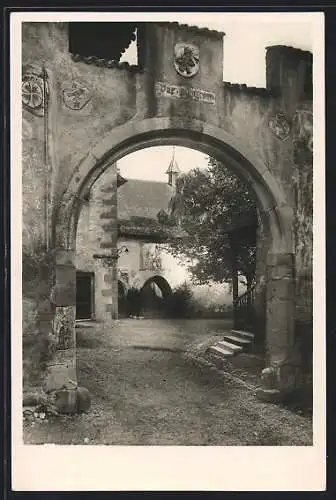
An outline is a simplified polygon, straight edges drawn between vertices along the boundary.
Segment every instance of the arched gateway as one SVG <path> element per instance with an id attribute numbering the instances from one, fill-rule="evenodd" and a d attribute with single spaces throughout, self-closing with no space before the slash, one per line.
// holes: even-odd
<path id="1" fill-rule="evenodd" d="M 75 288 L 76 278 L 74 262 L 77 224 L 81 207 L 95 181 L 108 168 L 113 169 L 117 160 L 130 153 L 146 147 L 173 144 L 193 148 L 215 157 L 244 179 L 254 194 L 258 206 L 264 237 L 259 266 L 261 270 L 260 281 L 265 289 L 267 375 L 263 395 L 277 395 L 296 387 L 301 372 L 295 332 L 297 320 L 310 325 L 311 307 L 311 208 L 304 201 L 312 188 L 311 121 L 312 98 L 310 84 L 311 54 L 286 47 L 271 47 L 267 53 L 267 89 L 255 89 L 223 83 L 223 34 L 174 23 L 146 23 L 138 27 L 138 46 L 143 68 L 122 67 L 98 57 L 90 61 L 86 54 L 74 54 L 67 41 L 72 28 L 66 23 L 29 23 L 23 30 L 23 61 L 29 65 L 47 60 L 48 88 L 45 95 L 44 123 L 37 123 L 38 115 L 26 107 L 23 116 L 26 123 L 35 122 L 36 128 L 35 137 L 24 138 L 24 148 L 36 148 L 37 158 L 44 139 L 49 149 L 48 163 L 54 167 L 43 175 L 35 166 L 41 186 L 40 196 L 49 198 L 48 209 L 39 215 L 49 247 L 46 253 L 53 262 L 45 282 L 50 291 L 50 307 L 46 298 L 34 297 L 42 324 L 49 325 L 51 317 L 57 345 L 47 371 L 46 384 L 50 390 L 70 388 L 76 378 L 75 341 Z M 106 208 L 107 240 L 100 243 L 99 251 L 110 265 L 111 304 L 107 311 L 113 321 L 115 304 L 118 300 L 118 279 L 116 271 L 117 243 L 117 173 L 115 169 L 115 181 L 106 191 Z M 188 47 L 192 45 L 198 54 L 196 68 L 190 77 L 179 70 L 178 59 L 173 57 L 178 44 Z M 32 204 L 30 193 L 23 191 L 24 202 Z M 76 106 L 73 97 L 77 88 L 82 88 Z M 52 35 L 56 42 L 51 53 L 48 41 Z M 40 51 L 29 50 L 34 43 L 40 47 Z M 27 212 L 24 216 L 25 228 L 29 224 Z M 302 237 L 306 238 L 306 248 L 299 242 Z M 30 66 L 23 78 L 33 72 Z"/>

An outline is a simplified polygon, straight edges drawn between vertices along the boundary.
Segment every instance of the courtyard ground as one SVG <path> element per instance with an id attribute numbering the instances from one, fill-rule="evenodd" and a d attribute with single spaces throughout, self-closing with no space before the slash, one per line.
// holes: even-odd
<path id="1" fill-rule="evenodd" d="M 100 324 L 77 327 L 78 351 L 78 374 L 79 384 L 88 388 L 92 396 L 92 404 L 88 413 L 74 416 L 58 416 L 41 419 L 26 419 L 24 423 L 24 442 L 31 444 L 53 443 L 60 444 L 160 445 L 272 446 L 277 445 L 312 445 L 312 422 L 310 416 L 303 416 L 281 407 L 255 400 L 254 390 L 258 380 L 255 373 L 232 367 L 225 372 L 212 365 L 204 356 L 205 347 L 213 342 L 226 329 L 230 328 L 230 323 L 222 320 L 138 320 L 125 319 L 108 328 Z"/>

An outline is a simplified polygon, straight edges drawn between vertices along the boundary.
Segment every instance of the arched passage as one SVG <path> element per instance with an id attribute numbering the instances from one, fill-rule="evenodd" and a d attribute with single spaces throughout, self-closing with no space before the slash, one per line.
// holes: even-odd
<path id="1" fill-rule="evenodd" d="M 75 170 L 54 216 L 53 233 L 55 247 L 70 255 L 75 249 L 77 224 L 82 202 L 93 184 L 106 169 L 125 155 L 147 147 L 163 145 L 179 145 L 195 149 L 215 157 L 229 167 L 249 185 L 254 195 L 261 216 L 262 224 L 269 234 L 270 246 L 268 259 L 267 304 L 266 318 L 268 361 L 272 366 L 273 379 L 281 380 L 280 368 L 288 357 L 293 343 L 294 308 L 293 290 L 292 220 L 293 216 L 292 209 L 288 203 L 284 192 L 271 172 L 255 153 L 250 149 L 243 142 L 222 129 L 197 120 L 189 120 L 184 123 L 181 119 L 167 118 L 150 118 L 139 121 L 130 122 L 111 131 L 93 148 L 88 153 Z M 278 278 L 279 273 L 286 279 L 280 282 Z"/>
<path id="2" fill-rule="evenodd" d="M 142 309 L 144 316 L 161 316 L 165 314 L 165 305 L 167 298 L 171 295 L 172 291 L 170 286 L 166 279 L 161 276 L 153 276 L 145 282 L 141 289 L 141 299 Z"/>
<path id="3" fill-rule="evenodd" d="M 145 282 L 142 288 L 143 289 L 149 286 L 154 285 L 160 290 L 162 298 L 166 298 L 170 296 L 172 292 L 172 290 L 168 282 L 164 277 L 158 275 L 152 277 Z M 154 286 L 152 288 L 155 290 Z"/>

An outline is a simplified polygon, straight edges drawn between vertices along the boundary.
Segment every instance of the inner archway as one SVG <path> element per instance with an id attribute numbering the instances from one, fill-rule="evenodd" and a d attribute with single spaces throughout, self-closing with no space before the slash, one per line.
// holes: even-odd
<path id="1" fill-rule="evenodd" d="M 169 284 L 166 279 L 161 276 L 154 276 L 146 281 L 141 289 L 141 296 L 142 312 L 145 317 L 162 316 L 165 314 L 165 305 L 166 301 L 172 292 L 171 288 Z"/>

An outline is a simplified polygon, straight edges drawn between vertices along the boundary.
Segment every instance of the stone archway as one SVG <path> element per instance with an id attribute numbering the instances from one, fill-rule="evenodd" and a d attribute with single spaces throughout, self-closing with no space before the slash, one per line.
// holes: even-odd
<path id="1" fill-rule="evenodd" d="M 149 315 L 152 316 L 160 316 L 165 315 L 165 305 L 166 301 L 171 294 L 172 290 L 167 280 L 163 276 L 157 275 L 153 275 L 144 282 L 141 288 L 141 296 L 142 312 L 145 317 Z"/>
<path id="2" fill-rule="evenodd" d="M 108 167 L 125 155 L 147 147 L 173 144 L 196 149 L 212 156 L 223 162 L 250 185 L 260 212 L 263 225 L 269 233 L 270 245 L 267 261 L 267 272 L 266 343 L 269 368 L 266 372 L 267 392 L 276 393 L 289 389 L 293 384 L 292 356 L 294 341 L 294 309 L 293 286 L 294 262 L 292 251 L 292 210 L 282 189 L 267 167 L 254 152 L 246 147 L 243 142 L 222 129 L 197 120 L 190 119 L 185 122 L 172 118 L 151 118 L 132 122 L 116 128 L 91 149 L 75 170 L 54 216 L 53 227 L 54 244 L 56 251 L 56 272 L 58 265 L 71 267 L 75 249 L 77 224 L 81 205 L 94 182 Z M 65 304 L 71 317 L 72 304 L 69 298 L 69 303 Z M 73 336 L 73 352 L 75 342 Z"/>
<path id="3" fill-rule="evenodd" d="M 142 288 L 143 288 L 148 284 L 152 282 L 156 284 L 160 289 L 162 293 L 163 297 L 168 297 L 172 292 L 172 290 L 168 282 L 163 276 L 156 274 L 146 280 L 142 286 Z"/>

